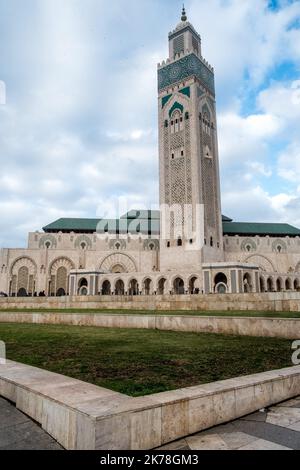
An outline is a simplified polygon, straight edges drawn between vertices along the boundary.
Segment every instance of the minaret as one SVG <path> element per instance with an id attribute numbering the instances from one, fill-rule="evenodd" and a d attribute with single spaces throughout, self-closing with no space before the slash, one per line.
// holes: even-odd
<path id="1" fill-rule="evenodd" d="M 160 176 L 160 203 L 162 208 L 171 207 L 170 220 L 170 230 L 164 230 L 168 224 L 165 208 L 162 210 L 161 261 L 160 270 L 175 269 L 199 270 L 203 262 L 215 262 L 223 260 L 222 228 L 220 194 L 218 150 L 215 93 L 214 74 L 213 69 L 202 56 L 201 38 L 187 18 L 185 8 L 183 7 L 181 21 L 169 35 L 169 59 L 158 66 L 159 142 Z M 201 208 L 203 215 L 200 228 L 198 222 Z M 193 236 L 186 228 L 188 223 L 192 227 Z M 203 233 L 201 246 L 199 246 L 199 236 Z"/>

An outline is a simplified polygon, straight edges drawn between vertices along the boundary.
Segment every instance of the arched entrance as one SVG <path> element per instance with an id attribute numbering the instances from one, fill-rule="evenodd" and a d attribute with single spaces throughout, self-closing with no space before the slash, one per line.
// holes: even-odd
<path id="1" fill-rule="evenodd" d="M 251 293 L 252 291 L 252 279 L 250 274 L 249 273 L 245 273 L 243 278 L 244 292 L 247 293 Z"/>
<path id="2" fill-rule="evenodd" d="M 121 296 L 125 295 L 125 289 L 124 282 L 122 280 L 118 280 L 116 283 L 115 288 L 115 295 L 117 295 Z"/>
<path id="3" fill-rule="evenodd" d="M 199 287 L 197 290 L 195 284 L 196 284 L 197 278 L 195 275 L 194 277 L 192 277 L 189 281 L 189 294 L 195 294 L 199 293 Z"/>
<path id="4" fill-rule="evenodd" d="M 165 293 L 165 288 L 166 282 L 167 282 L 165 278 L 163 278 L 159 280 L 158 285 L 158 295 L 164 295 Z"/>
<path id="5" fill-rule="evenodd" d="M 79 281 L 78 286 L 78 294 L 82 296 L 87 296 L 88 294 L 88 280 L 85 278 L 83 278 Z"/>
<path id="6" fill-rule="evenodd" d="M 299 279 L 295 279 L 294 282 L 294 289 L 295 291 L 299 291 L 300 287 Z"/>
<path id="7" fill-rule="evenodd" d="M 144 281 L 144 295 L 151 295 L 153 292 L 153 284 L 151 279 L 149 278 Z"/>
<path id="8" fill-rule="evenodd" d="M 17 294 L 17 297 L 26 297 L 28 296 L 27 292 L 25 288 L 21 288 L 21 290 L 20 288 Z"/>
<path id="9" fill-rule="evenodd" d="M 102 295 L 111 295 L 111 283 L 108 280 L 104 281 L 104 282 L 102 286 Z"/>
<path id="10" fill-rule="evenodd" d="M 175 279 L 173 285 L 174 290 L 174 294 L 178 295 L 182 295 L 185 294 L 185 287 L 183 279 L 182 279 L 178 277 L 178 278 Z"/>
<path id="11" fill-rule="evenodd" d="M 280 292 L 283 290 L 283 280 L 280 278 L 278 278 L 276 282 L 276 289 L 279 293 Z"/>
<path id="12" fill-rule="evenodd" d="M 260 280 L 260 292 L 264 293 L 266 291 L 266 287 L 265 280 L 261 275 Z"/>
<path id="13" fill-rule="evenodd" d="M 287 278 L 289 279 L 286 279 L 285 286 L 286 291 L 292 290 L 292 284 L 291 279 Z"/>
<path id="14" fill-rule="evenodd" d="M 274 287 L 273 278 L 269 277 L 267 280 L 267 290 L 268 292 L 272 292 L 274 291 Z"/>
<path id="15" fill-rule="evenodd" d="M 56 294 L 57 297 L 61 297 L 66 295 L 66 293 L 64 289 L 62 288 L 58 289 L 58 290 Z"/>
<path id="16" fill-rule="evenodd" d="M 215 282 L 214 292 L 220 294 L 226 294 L 228 289 L 228 283 L 227 276 L 223 273 L 218 273 L 215 277 L 214 284 Z"/>
<path id="17" fill-rule="evenodd" d="M 129 295 L 135 296 L 139 294 L 139 288 L 138 281 L 135 279 L 134 279 L 130 281 L 129 288 Z"/>
<path id="18" fill-rule="evenodd" d="M 62 266 L 57 269 L 56 280 L 56 296 L 62 296 L 66 295 L 67 290 L 68 278 L 68 272 L 66 266 Z"/>
<path id="19" fill-rule="evenodd" d="M 26 257 L 22 257 L 15 260 L 11 267 L 11 274 L 9 294 L 12 296 L 32 296 L 35 294 L 36 274 L 36 265 L 34 261 L 30 258 Z"/>
<path id="20" fill-rule="evenodd" d="M 69 295 L 69 275 L 71 270 L 75 268 L 74 263 L 70 259 L 63 257 L 55 259 L 51 264 L 49 271 L 50 277 L 49 288 L 48 292 L 50 296 L 57 296 L 58 292 L 62 292 L 62 289 L 65 293 L 65 295 Z"/>

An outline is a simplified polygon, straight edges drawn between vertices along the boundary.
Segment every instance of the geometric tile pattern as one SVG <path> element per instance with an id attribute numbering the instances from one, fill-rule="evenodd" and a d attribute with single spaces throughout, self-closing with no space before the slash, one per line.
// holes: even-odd
<path id="1" fill-rule="evenodd" d="M 158 85 L 159 91 L 174 84 L 174 83 L 182 81 L 190 77 L 195 76 L 206 86 L 214 97 L 215 93 L 214 74 L 203 63 L 195 54 L 192 53 L 158 70 Z"/>

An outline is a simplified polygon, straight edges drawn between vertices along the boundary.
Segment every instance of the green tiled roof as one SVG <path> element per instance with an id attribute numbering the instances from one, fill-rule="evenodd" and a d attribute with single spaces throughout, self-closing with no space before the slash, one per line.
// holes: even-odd
<path id="1" fill-rule="evenodd" d="M 272 223 L 249 223 L 227 222 L 223 222 L 223 231 L 224 235 L 233 235 L 252 236 L 256 235 L 267 236 L 265 235 L 281 237 L 282 236 L 300 236 L 300 230 L 288 224 Z"/>
<path id="2" fill-rule="evenodd" d="M 42 229 L 47 233 L 54 233 L 63 232 L 68 233 L 72 232 L 79 233 L 93 233 L 97 232 L 102 233 L 106 232 L 111 233 L 116 233 L 116 231 L 120 233 L 144 233 L 158 235 L 160 227 L 160 221 L 156 219 L 151 219 L 127 218 L 117 220 L 111 219 L 86 219 L 66 218 L 62 218 L 50 224 Z"/>
<path id="3" fill-rule="evenodd" d="M 132 210 L 121 216 L 121 219 L 125 219 L 154 220 L 160 220 L 160 212 L 159 210 L 153 211 L 155 210 Z"/>
<path id="4" fill-rule="evenodd" d="M 94 219 L 62 218 L 50 224 L 42 229 L 47 233 L 69 232 L 82 233 L 93 233 L 97 232 L 102 233 L 106 232 L 111 233 L 137 233 L 159 235 L 160 231 L 160 211 L 146 211 L 148 210 L 137 211 L 133 210 L 124 215 L 119 219 Z M 248 223 L 232 222 L 232 219 L 222 215 L 223 229 L 223 235 L 229 235 L 256 236 L 254 235 L 279 237 L 292 236 L 300 236 L 300 230 L 288 224 L 272 223 Z"/>
<path id="5" fill-rule="evenodd" d="M 226 216 L 222 215 L 222 222 L 231 222 L 234 221 L 230 218 Z"/>
<path id="6" fill-rule="evenodd" d="M 101 219 L 90 219 L 68 218 L 62 218 L 44 227 L 43 226 L 43 230 L 48 233 L 54 231 L 91 231 L 95 232 L 98 223 Z"/>

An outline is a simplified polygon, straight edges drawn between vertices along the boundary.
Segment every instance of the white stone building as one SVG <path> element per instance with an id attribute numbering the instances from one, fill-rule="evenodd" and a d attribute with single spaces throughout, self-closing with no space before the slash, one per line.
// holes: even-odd
<path id="1" fill-rule="evenodd" d="M 292 290 L 300 290 L 300 230 L 287 224 L 237 223 L 221 215 L 221 207 L 214 71 L 201 55 L 201 38 L 189 22 L 183 10 L 181 21 L 169 35 L 169 59 L 158 66 L 159 150 L 160 174 L 160 197 L 161 211 L 132 211 L 117 220 L 85 219 L 61 219 L 45 227 L 42 232 L 30 233 L 27 249 L 1 249 L 0 254 L 0 293 L 11 296 L 114 295 L 149 295 L 228 292 L 233 293 Z"/>

